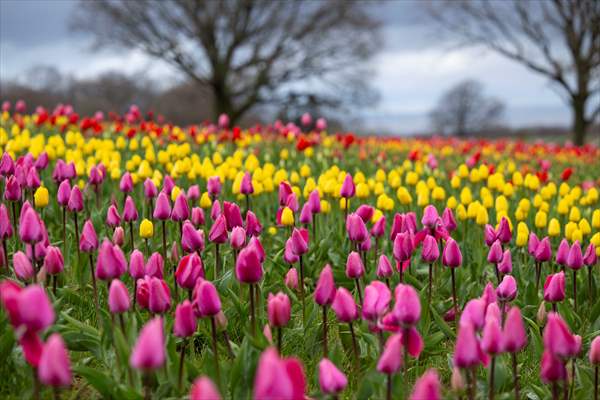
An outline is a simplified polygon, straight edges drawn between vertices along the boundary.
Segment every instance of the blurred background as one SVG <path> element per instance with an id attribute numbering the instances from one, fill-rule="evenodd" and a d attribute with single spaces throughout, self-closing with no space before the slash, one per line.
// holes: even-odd
<path id="1" fill-rule="evenodd" d="M 76 0 L 0 0 L 0 100 L 24 99 L 31 112 L 38 104 L 51 109 L 58 103 L 70 103 L 81 115 L 90 115 L 99 110 L 123 114 L 133 103 L 156 118 L 184 125 L 212 119 L 226 112 L 235 124 L 247 125 L 279 119 L 297 121 L 304 112 L 328 118 L 330 129 L 348 129 L 360 134 L 494 136 L 510 136 L 563 140 L 579 143 L 600 141 L 600 2 L 594 0 L 510 1 L 363 1 L 137 0 L 80 1 Z"/>

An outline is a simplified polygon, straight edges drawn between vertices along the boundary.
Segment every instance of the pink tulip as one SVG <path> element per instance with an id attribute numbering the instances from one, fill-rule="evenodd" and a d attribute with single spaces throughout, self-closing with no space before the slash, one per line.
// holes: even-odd
<path id="1" fill-rule="evenodd" d="M 46 272 L 51 275 L 56 275 L 64 270 L 64 260 L 61 251 L 58 247 L 48 246 L 46 252 L 43 265 Z"/>
<path id="2" fill-rule="evenodd" d="M 421 308 L 419 296 L 415 289 L 411 285 L 399 284 L 395 289 L 395 300 L 396 302 L 392 312 L 399 322 L 404 325 L 415 325 L 420 319 Z"/>
<path id="3" fill-rule="evenodd" d="M 319 191 L 316 189 L 309 194 L 308 202 L 310 205 L 310 207 L 312 214 L 318 214 L 321 212 L 321 208 Z"/>
<path id="4" fill-rule="evenodd" d="M 240 209 L 238 205 L 234 203 L 225 201 L 223 203 L 223 213 L 225 216 L 226 223 L 228 231 L 231 231 L 234 227 L 243 226 L 243 221 Z"/>
<path id="5" fill-rule="evenodd" d="M 299 286 L 298 285 L 298 273 L 296 269 L 297 268 L 290 268 L 287 273 L 285 277 L 285 281 L 284 282 L 286 286 L 287 287 L 292 290 L 297 290 Z"/>
<path id="6" fill-rule="evenodd" d="M 173 189 L 176 185 L 175 182 L 171 176 L 168 175 L 164 177 L 163 182 L 163 186 L 162 191 L 164 191 L 169 197 L 171 194 Z"/>
<path id="7" fill-rule="evenodd" d="M 192 185 L 187 189 L 186 194 L 187 199 L 191 201 L 192 203 L 196 201 L 200 198 L 200 189 L 198 185 Z"/>
<path id="8" fill-rule="evenodd" d="M 310 205 L 307 201 L 302 207 L 299 219 L 300 223 L 304 225 L 309 225 L 313 222 L 312 212 L 310 208 Z"/>
<path id="9" fill-rule="evenodd" d="M 38 242 L 42 240 L 43 236 L 42 229 L 39 217 L 37 213 L 34 209 L 30 207 L 24 211 L 21 216 L 19 224 L 19 236 L 20 240 L 24 242 L 29 244 L 33 244 Z"/>
<path id="10" fill-rule="evenodd" d="M 565 274 L 561 270 L 561 272 L 554 274 L 549 275 L 546 280 L 544 284 L 544 300 L 548 302 L 559 302 L 564 300 L 565 296 Z"/>
<path id="11" fill-rule="evenodd" d="M 416 382 L 410 397 L 409 396 L 409 400 L 421 400 L 425 399 L 430 400 L 442 400 L 441 390 L 441 386 L 439 381 L 439 377 L 435 369 L 430 369 L 424 373 Z"/>
<path id="12" fill-rule="evenodd" d="M 114 204 L 110 205 L 107 211 L 106 222 L 107 225 L 112 228 L 115 228 L 120 225 L 121 221 L 121 217 L 118 211 L 116 206 Z"/>
<path id="13" fill-rule="evenodd" d="M 209 240 L 214 243 L 221 244 L 227 242 L 228 238 L 227 228 L 225 216 L 222 213 L 215 221 L 210 230 L 209 236 Z"/>
<path id="14" fill-rule="evenodd" d="M 284 247 L 284 251 L 283 258 L 285 262 L 291 265 L 296 264 L 299 260 L 299 256 L 294 253 L 293 248 L 292 240 L 290 237 L 286 242 Z"/>
<path id="15" fill-rule="evenodd" d="M 565 380 L 567 377 L 567 372 L 564 364 L 562 360 L 557 356 L 548 350 L 544 350 L 541 361 L 540 374 L 541 378 L 544 383 L 553 383 L 559 381 Z"/>
<path id="16" fill-rule="evenodd" d="M 61 336 L 57 333 L 53 333 L 44 344 L 37 371 L 38 378 L 42 384 L 55 387 L 70 386 L 72 382 L 72 376 L 69 356 L 64 342 Z"/>
<path id="17" fill-rule="evenodd" d="M 487 315 L 484 327 L 481 342 L 481 348 L 487 353 L 493 356 L 499 354 L 503 352 L 502 343 L 503 342 L 502 329 L 500 325 L 500 320 L 494 316 Z"/>
<path id="18" fill-rule="evenodd" d="M 501 243 L 506 244 L 510 242 L 512 238 L 512 235 L 508 221 L 505 217 L 502 217 L 496 233 L 497 238 L 499 239 Z"/>
<path id="19" fill-rule="evenodd" d="M 528 243 L 528 253 L 533 256 L 535 256 L 535 253 L 540 242 L 537 236 L 534 232 L 531 232 L 529 236 Z"/>
<path id="20" fill-rule="evenodd" d="M 221 310 L 221 301 L 216 287 L 209 281 L 202 279 L 198 281 L 198 282 L 194 290 L 193 299 L 193 304 L 198 317 L 212 317 L 218 314 Z"/>
<path id="21" fill-rule="evenodd" d="M 377 371 L 384 374 L 390 375 L 398 372 L 402 366 L 403 342 L 402 334 L 394 334 L 387 339 L 384 349 L 377 363 Z"/>
<path id="22" fill-rule="evenodd" d="M 11 156 L 8 152 L 3 152 L 2 156 L 0 160 L 0 175 L 4 176 L 5 177 L 14 173 L 14 162 Z"/>
<path id="23" fill-rule="evenodd" d="M 512 257 L 510 249 L 506 249 L 503 254 L 502 259 L 498 264 L 498 271 L 503 274 L 510 274 L 512 271 Z"/>
<path id="24" fill-rule="evenodd" d="M 502 336 L 503 338 L 503 347 L 506 352 L 514 353 L 523 349 L 527 343 L 527 335 L 519 307 L 513 306 L 507 314 Z"/>
<path id="25" fill-rule="evenodd" d="M 235 270 L 236 278 L 241 282 L 251 284 L 257 283 L 262 279 L 263 273 L 262 263 L 259 257 L 259 253 L 248 245 L 247 247 L 241 250 L 236 261 Z"/>
<path id="26" fill-rule="evenodd" d="M 445 228 L 448 232 L 453 232 L 457 227 L 457 223 L 454 215 L 452 209 L 448 208 L 445 208 L 442 215 L 442 223 Z"/>
<path id="27" fill-rule="evenodd" d="M 190 400 L 220 400 L 222 399 L 217 387 L 215 385 L 207 376 L 203 376 L 196 379 L 193 384 L 190 393 Z"/>
<path id="28" fill-rule="evenodd" d="M 67 206 L 70 212 L 80 212 L 84 209 L 83 199 L 83 195 L 79 187 L 75 185 L 72 189 L 70 193 L 69 200 Z"/>
<path id="29" fill-rule="evenodd" d="M 583 256 L 581 248 L 579 241 L 575 241 L 570 250 L 568 254 L 566 264 L 570 269 L 577 270 L 583 267 L 584 263 L 583 262 Z"/>
<path id="30" fill-rule="evenodd" d="M 170 289 L 165 281 L 154 277 L 146 277 L 142 279 L 137 280 L 137 299 L 141 308 L 145 308 L 154 314 L 158 314 L 166 312 L 171 307 Z"/>
<path id="31" fill-rule="evenodd" d="M 129 193 L 133 191 L 133 180 L 130 173 L 129 172 L 125 172 L 122 176 L 120 180 L 119 187 L 120 191 L 124 193 Z"/>
<path id="32" fill-rule="evenodd" d="M 23 251 L 18 251 L 13 254 L 13 266 L 16 277 L 20 280 L 25 282 L 31 280 L 35 276 L 35 272 L 31 263 L 29 259 Z"/>
<path id="33" fill-rule="evenodd" d="M 194 314 L 192 305 L 189 300 L 184 300 L 183 303 L 177 305 L 175 312 L 175 316 L 173 328 L 173 333 L 175 336 L 183 338 L 192 336 L 195 332 L 197 327 L 197 322 L 196 317 Z"/>
<path id="34" fill-rule="evenodd" d="M 378 221 L 374 223 L 370 231 L 371 235 L 377 238 L 384 236 L 386 227 L 386 220 L 385 216 L 382 216 Z"/>
<path id="35" fill-rule="evenodd" d="M 125 236 L 124 230 L 122 227 L 118 226 L 119 227 L 116 227 L 113 233 L 112 240 L 113 245 L 122 246 L 124 243 L 124 234 Z"/>
<path id="36" fill-rule="evenodd" d="M 96 232 L 93 225 L 91 219 L 88 219 L 84 224 L 81 235 L 79 239 L 79 247 L 81 252 L 88 253 L 92 252 L 97 249 L 99 244 Z"/>
<path id="37" fill-rule="evenodd" d="M 347 199 L 351 198 L 355 196 L 355 185 L 351 174 L 346 174 L 340 190 L 340 196 Z"/>
<path id="38" fill-rule="evenodd" d="M 0 207 L 0 239 L 4 240 L 12 236 L 13 232 L 12 224 L 10 220 L 10 216 L 7 208 L 5 204 L 1 202 Z"/>
<path id="39" fill-rule="evenodd" d="M 97 279 L 109 281 L 115 278 L 119 278 L 127 269 L 127 262 L 124 255 L 119 246 L 113 244 L 106 239 L 105 239 L 100 247 L 96 264 L 96 269 L 95 274 Z"/>
<path id="40" fill-rule="evenodd" d="M 5 200 L 14 202 L 19 200 L 21 197 L 21 188 L 19 183 L 14 175 L 12 175 L 7 178 L 5 186 L 4 196 Z"/>
<path id="41" fill-rule="evenodd" d="M 358 214 L 354 213 L 350 213 L 346 220 L 346 228 L 348 236 L 351 242 L 359 243 L 365 240 L 368 236 L 368 232 L 364 222 L 362 218 Z"/>
<path id="42" fill-rule="evenodd" d="M 196 253 L 191 253 L 181 258 L 175 273 L 175 278 L 178 285 L 183 288 L 191 290 L 195 287 L 196 283 L 199 278 L 204 278 L 205 275 L 202 260 Z"/>
<path id="43" fill-rule="evenodd" d="M 323 358 L 319 363 L 319 384 L 322 392 L 326 394 L 336 395 L 338 393 L 344 390 L 348 383 L 346 376 L 327 358 Z"/>
<path id="44" fill-rule="evenodd" d="M 497 240 L 492 243 L 487 256 L 487 261 L 493 264 L 497 264 L 501 262 L 502 260 L 503 255 L 502 246 L 499 240 Z"/>
<path id="45" fill-rule="evenodd" d="M 323 307 L 332 304 L 336 295 L 336 289 L 332 271 L 331 267 L 328 263 L 322 270 L 318 279 L 314 294 L 315 300 L 316 303 Z"/>
<path id="46" fill-rule="evenodd" d="M 191 221 L 195 227 L 198 227 L 205 224 L 205 217 L 203 209 L 199 207 L 193 207 L 191 211 Z"/>
<path id="47" fill-rule="evenodd" d="M 421 257 L 426 263 L 432 264 L 438 259 L 439 255 L 439 250 L 437 242 L 433 236 L 427 235 L 424 240 L 423 245 Z"/>
<path id="48" fill-rule="evenodd" d="M 31 167 L 28 172 L 26 178 L 26 187 L 31 190 L 36 189 L 41 185 L 41 182 L 39 176 L 35 167 Z"/>
<path id="49" fill-rule="evenodd" d="M 278 199 L 279 205 L 283 207 L 287 204 L 287 200 L 289 196 L 293 194 L 293 191 L 291 185 L 286 181 L 281 181 L 278 187 Z"/>
<path id="50" fill-rule="evenodd" d="M 147 177 L 143 184 L 144 188 L 144 195 L 147 199 L 151 199 L 155 198 L 158 194 L 158 190 L 152 179 L 148 178 Z"/>
<path id="51" fill-rule="evenodd" d="M 252 211 L 248 210 L 246 214 L 245 229 L 247 236 L 259 236 L 261 233 L 263 228 L 259 220 L 256 216 Z"/>
<path id="52" fill-rule="evenodd" d="M 123 220 L 130 223 L 137 220 L 138 218 L 138 212 L 134 201 L 131 196 L 127 196 L 127 197 L 125 201 L 123 212 Z"/>
<path id="53" fill-rule="evenodd" d="M 291 306 L 289 297 L 285 294 L 279 291 L 276 295 L 269 293 L 267 307 L 269 324 L 273 327 L 283 327 L 287 325 L 290 319 L 291 313 Z"/>
<path id="54" fill-rule="evenodd" d="M 207 190 L 209 194 L 212 198 L 216 198 L 220 195 L 221 191 L 221 186 L 220 177 L 218 176 L 214 176 L 207 179 Z"/>
<path id="55" fill-rule="evenodd" d="M 163 280 L 164 274 L 164 261 L 161 254 L 157 252 L 153 252 L 146 263 L 144 270 L 144 274 L 152 277 L 156 277 Z"/>
<path id="56" fill-rule="evenodd" d="M 339 287 L 336 292 L 335 297 L 331 306 L 340 322 L 350 323 L 358 318 L 358 313 L 357 306 L 351 293 L 346 289 L 342 287 Z"/>
<path id="57" fill-rule="evenodd" d="M 20 323 L 33 332 L 40 332 L 51 326 L 55 319 L 55 315 L 50 301 L 46 293 L 42 287 L 38 285 L 29 285 L 19 292 L 17 310 L 18 308 L 18 319 Z"/>
<path id="58" fill-rule="evenodd" d="M 294 228 L 292 232 L 291 238 L 291 246 L 292 250 L 296 255 L 301 256 L 308 252 L 308 231 L 305 229 L 300 229 Z"/>
<path id="59" fill-rule="evenodd" d="M 388 278 L 392 276 L 393 275 L 393 271 L 392 266 L 389 260 L 386 255 L 382 254 L 379 258 L 377 266 L 376 275 L 380 278 Z"/>
<path id="60" fill-rule="evenodd" d="M 230 241 L 230 243 L 232 248 L 238 250 L 242 248 L 245 244 L 246 237 L 246 233 L 243 227 L 239 226 L 236 227 L 231 230 Z"/>
<path id="61" fill-rule="evenodd" d="M 256 371 L 254 381 L 253 398 L 258 399 L 277 399 L 304 400 L 306 386 L 306 382 L 302 365 L 300 361 L 294 358 L 280 358 L 275 349 L 270 346 L 261 354 Z"/>
<path id="62" fill-rule="evenodd" d="M 559 314 L 554 312 L 549 312 L 547 319 L 547 323 L 544 329 L 543 336 L 544 349 L 558 356 L 567 358 L 576 356 L 580 350 L 581 344 L 571 332 L 568 327 L 565 321 L 561 318 Z"/>
<path id="63" fill-rule="evenodd" d="M 566 266 L 567 262 L 567 258 L 570 250 L 570 247 L 568 242 L 566 239 L 562 239 L 559 245 L 555 256 L 556 260 L 556 263 L 562 266 Z"/>
<path id="64" fill-rule="evenodd" d="M 424 209 L 424 213 L 423 216 L 421 220 L 422 225 L 430 229 L 434 229 L 436 226 L 440 218 L 437 210 L 434 205 L 429 205 Z"/>
<path id="65" fill-rule="evenodd" d="M 129 267 L 129 273 L 133 279 L 138 279 L 142 278 L 146 275 L 145 270 L 145 265 L 144 256 L 142 252 L 137 249 L 134 249 L 130 256 Z"/>
<path id="66" fill-rule="evenodd" d="M 346 276 L 351 279 L 359 279 L 364 275 L 365 271 L 364 266 L 362 260 L 360 256 L 357 252 L 352 251 L 347 257 L 346 268 Z"/>
<path id="67" fill-rule="evenodd" d="M 357 208 L 356 213 L 362 220 L 365 224 L 369 222 L 372 218 L 374 213 L 374 209 L 371 205 L 363 204 Z"/>
<path id="68" fill-rule="evenodd" d="M 375 321 L 387 311 L 391 298 L 391 293 L 389 288 L 384 283 L 375 280 L 365 287 L 362 311 L 363 318 L 370 321 Z"/>
<path id="69" fill-rule="evenodd" d="M 130 301 L 129 294 L 127 288 L 123 282 L 118 279 L 113 279 L 110 285 L 108 296 L 108 304 L 110 312 L 114 314 L 120 314 L 125 312 L 129 310 L 130 306 Z"/>
<path id="70" fill-rule="evenodd" d="M 260 262 L 263 263 L 265 260 L 266 255 L 263 247 L 258 237 L 255 236 L 250 238 L 248 242 L 247 248 L 251 249 L 256 252 Z"/>
<path id="71" fill-rule="evenodd" d="M 460 248 L 455 240 L 450 238 L 446 242 L 445 246 L 443 250 L 442 259 L 443 265 L 453 268 L 459 267 L 462 263 L 462 254 Z"/>
<path id="72" fill-rule="evenodd" d="M 517 289 L 517 283 L 512 275 L 504 275 L 503 279 L 496 289 L 496 294 L 499 300 L 503 302 L 508 302 L 514 300 L 516 297 L 518 292 Z"/>
<path id="73" fill-rule="evenodd" d="M 591 343 L 589 355 L 589 362 L 593 365 L 598 366 L 596 365 L 600 365 L 600 336 L 596 336 L 592 341 Z"/>
<path id="74" fill-rule="evenodd" d="M 202 252 L 205 246 L 204 239 L 204 235 L 202 230 L 196 230 L 192 223 L 187 219 L 183 224 L 182 230 L 181 241 L 181 245 L 183 250 L 188 253 L 197 252 Z"/>
<path id="75" fill-rule="evenodd" d="M 551 260 L 552 254 L 551 246 L 550 241 L 548 237 L 544 237 L 540 242 L 538 246 L 535 251 L 535 257 L 536 261 L 541 262 L 545 262 Z"/>
<path id="76" fill-rule="evenodd" d="M 586 250 L 584 254 L 584 261 L 585 265 L 589 267 L 593 267 L 597 262 L 597 257 L 595 245 L 592 243 L 590 243 Z"/>
<path id="77" fill-rule="evenodd" d="M 481 363 L 480 352 L 480 346 L 474 331 L 473 325 L 467 322 L 459 324 L 458 332 L 455 346 L 455 350 L 453 360 L 454 365 L 462 369 L 465 369 L 477 366 Z"/>
<path id="78" fill-rule="evenodd" d="M 131 354 L 130 361 L 130 365 L 134 368 L 146 371 L 157 369 L 163 366 L 166 360 L 165 343 L 163 328 L 163 322 L 161 317 L 156 317 L 145 324 L 141 330 Z"/>
<path id="79" fill-rule="evenodd" d="M 155 206 L 154 205 L 153 217 L 158 220 L 165 221 L 171 218 L 171 208 L 168 196 L 165 192 L 160 192 L 158 195 Z"/>
<path id="80" fill-rule="evenodd" d="M 240 189 L 240 193 L 245 195 L 247 196 L 253 193 L 254 193 L 254 188 L 252 182 L 252 178 L 249 172 L 246 172 L 243 177 L 241 181 Z"/>

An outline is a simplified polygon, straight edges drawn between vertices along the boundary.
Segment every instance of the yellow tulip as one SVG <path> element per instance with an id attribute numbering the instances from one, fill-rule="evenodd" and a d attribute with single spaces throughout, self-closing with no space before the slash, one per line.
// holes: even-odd
<path id="1" fill-rule="evenodd" d="M 477 224 L 482 226 L 488 223 L 489 221 L 487 209 L 484 207 L 479 207 L 476 218 L 476 222 Z"/>
<path id="2" fill-rule="evenodd" d="M 583 239 L 583 235 L 581 231 L 578 229 L 576 229 L 573 233 L 571 238 L 572 242 L 578 241 L 581 243 Z"/>
<path id="3" fill-rule="evenodd" d="M 152 237 L 154 232 L 153 228 L 153 224 L 150 220 L 146 219 L 143 219 L 141 223 L 140 222 L 139 234 L 141 238 L 147 239 Z"/>
<path id="4" fill-rule="evenodd" d="M 578 222 L 581 218 L 581 214 L 580 210 L 576 207 L 572 207 L 569 214 L 569 220 L 574 222 Z"/>
<path id="5" fill-rule="evenodd" d="M 41 186 L 35 191 L 34 196 L 34 203 L 36 208 L 43 208 L 47 206 L 49 202 L 49 193 L 47 188 L 43 186 Z"/>
<path id="6" fill-rule="evenodd" d="M 516 241 L 516 245 L 519 247 L 523 247 L 527 245 L 528 241 L 528 236 L 526 233 L 522 232 L 517 232 Z"/>
<path id="7" fill-rule="evenodd" d="M 547 224 L 547 216 L 546 212 L 542 211 L 538 211 L 535 216 L 535 226 L 538 228 L 545 228 Z"/>
<path id="8" fill-rule="evenodd" d="M 596 229 L 600 228 L 600 209 L 595 209 L 592 215 L 592 227 L 596 228 Z"/>
<path id="9" fill-rule="evenodd" d="M 285 226 L 290 226 L 294 225 L 294 214 L 292 210 L 288 207 L 284 207 L 281 214 L 281 224 Z"/>
<path id="10" fill-rule="evenodd" d="M 591 232 L 591 227 L 587 219 L 583 218 L 579 221 L 579 222 L 578 226 L 580 231 L 581 231 L 584 236 L 590 234 Z"/>
<path id="11" fill-rule="evenodd" d="M 552 218 L 549 223 L 548 226 L 548 235 L 552 237 L 555 237 L 559 235 L 561 231 L 560 223 L 559 222 L 556 218 Z"/>

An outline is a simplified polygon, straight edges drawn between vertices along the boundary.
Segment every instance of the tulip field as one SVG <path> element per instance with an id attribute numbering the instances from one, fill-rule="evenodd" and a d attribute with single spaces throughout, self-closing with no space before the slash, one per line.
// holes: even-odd
<path id="1" fill-rule="evenodd" d="M 217 122 L 181 127 L 146 119 L 135 105 L 124 115 L 79 116 L 69 105 L 27 113 L 23 103 L 4 103 L 0 120 L 0 243 L 0 398 L 5 399 L 334 399 L 598 399 L 600 356 L 600 149 L 531 141 L 380 137 L 328 132 L 326 120 L 305 114 L 298 124 L 277 122 L 241 130 L 223 114 Z"/>

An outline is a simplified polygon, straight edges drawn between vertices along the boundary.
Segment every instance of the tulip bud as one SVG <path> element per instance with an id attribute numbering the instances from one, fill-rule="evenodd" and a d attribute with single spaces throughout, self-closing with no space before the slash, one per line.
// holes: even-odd
<path id="1" fill-rule="evenodd" d="M 561 272 L 554 274 L 549 275 L 546 280 L 544 284 L 544 300 L 548 302 L 559 302 L 565 299 L 565 274 L 561 270 Z"/>
<path id="2" fill-rule="evenodd" d="M 148 178 L 144 181 L 144 195 L 147 199 L 151 199 L 155 198 L 158 194 L 158 190 L 152 179 Z"/>
<path id="3" fill-rule="evenodd" d="M 422 399 L 435 400 L 442 400 L 441 391 L 441 386 L 439 381 L 439 377 L 435 369 L 429 369 L 416 381 L 412 393 L 408 400 L 418 400 Z"/>
<path id="4" fill-rule="evenodd" d="M 121 246 L 124 244 L 124 237 L 125 233 L 123 228 L 119 226 L 117 226 L 114 231 L 113 234 L 112 238 L 112 242 L 114 245 Z"/>
<path id="5" fill-rule="evenodd" d="M 82 252 L 87 253 L 93 252 L 97 249 L 99 245 L 97 235 L 92 222 L 90 218 L 84 223 L 81 235 L 79 239 L 79 247 Z"/>
<path id="6" fill-rule="evenodd" d="M 442 261 L 444 265 L 452 268 L 459 267 L 462 263 L 462 254 L 459 247 L 457 242 L 454 239 L 450 238 L 446 241 L 442 256 Z"/>
<path id="7" fill-rule="evenodd" d="M 299 286 L 298 285 L 298 273 L 296 269 L 294 268 L 290 268 L 287 273 L 285 277 L 285 284 L 289 289 L 293 290 L 297 290 Z"/>
<path id="8" fill-rule="evenodd" d="M 134 368 L 146 371 L 157 369 L 163 366 L 166 360 L 165 343 L 162 318 L 156 317 L 145 324 L 140 332 L 130 358 L 130 365 Z"/>
<path id="9" fill-rule="evenodd" d="M 331 267 L 328 263 L 322 270 L 318 279 L 314 294 L 315 300 L 316 303 L 323 307 L 329 305 L 331 305 L 334 300 L 336 293 L 335 283 Z"/>
<path id="10" fill-rule="evenodd" d="M 64 260 L 61 251 L 58 247 L 48 246 L 46 252 L 44 260 L 44 268 L 47 273 L 51 275 L 56 275 L 64 270 Z"/>
<path id="11" fill-rule="evenodd" d="M 147 239 L 152 237 L 154 233 L 154 230 L 153 225 L 151 221 L 147 219 L 143 219 L 141 223 L 140 224 L 139 230 L 139 234 L 141 238 Z"/>
<path id="12" fill-rule="evenodd" d="M 336 395 L 338 393 L 344 390 L 348 383 L 346 376 L 327 358 L 323 358 L 319 363 L 319 384 L 322 392 L 326 394 Z"/>
<path id="13" fill-rule="evenodd" d="M 355 191 L 356 191 L 354 182 L 353 181 L 352 175 L 348 174 L 346 174 L 344 181 L 342 184 L 340 191 L 340 196 L 347 199 L 355 196 Z"/>
<path id="14" fill-rule="evenodd" d="M 293 212 L 290 208 L 286 207 L 284 207 L 281 213 L 281 225 L 288 226 L 293 226 L 294 224 L 294 216 Z"/>
<path id="15" fill-rule="evenodd" d="M 120 225 L 121 221 L 121 217 L 115 205 L 111 204 L 107 210 L 106 223 L 109 227 L 115 228 Z"/>
<path id="16" fill-rule="evenodd" d="M 259 282 L 262 278 L 263 273 L 262 264 L 260 260 L 258 252 L 249 246 L 241 250 L 236 261 L 235 272 L 237 278 L 240 282 L 252 284 Z"/>
<path id="17" fill-rule="evenodd" d="M 129 310 L 130 306 L 130 301 L 129 294 L 127 288 L 121 280 L 117 279 L 113 279 L 110 285 L 108 297 L 108 304 L 110 312 L 114 314 L 118 314 L 123 313 Z"/>
<path id="18" fill-rule="evenodd" d="M 124 207 L 123 212 L 123 220 L 126 222 L 132 222 L 137 220 L 138 218 L 138 212 L 133 199 L 131 196 L 127 196 Z"/>
<path id="19" fill-rule="evenodd" d="M 194 225 L 194 226 L 198 227 L 202 225 L 204 225 L 205 221 L 204 210 L 203 212 L 202 208 L 197 207 L 193 207 L 191 213 L 191 220 Z"/>
<path id="20" fill-rule="evenodd" d="M 210 379 L 210 378 L 203 376 L 196 379 L 193 384 L 190 393 L 190 400 L 221 400 L 221 396 L 219 393 L 218 389 Z"/>
<path id="21" fill-rule="evenodd" d="M 197 312 L 197 316 L 202 317 L 212 317 L 221 312 L 221 301 L 216 287 L 209 281 L 202 279 L 198 281 L 198 282 L 194 290 L 193 301 L 194 308 Z"/>
<path id="22" fill-rule="evenodd" d="M 154 209 L 153 216 L 155 219 L 163 221 L 168 220 L 171 216 L 171 209 L 169 200 L 167 194 L 164 192 L 160 192 L 160 194 L 158 195 Z"/>
<path id="23" fill-rule="evenodd" d="M 80 212 L 82 211 L 84 207 L 83 200 L 83 195 L 81 191 L 78 186 L 74 186 L 71 191 L 70 193 L 69 200 L 67 206 L 70 212 Z"/>
<path id="24" fill-rule="evenodd" d="M 96 264 L 96 269 L 95 273 L 97 279 L 110 281 L 112 279 L 120 277 L 127 269 L 127 263 L 124 255 L 119 246 L 111 244 L 106 238 L 100 247 L 100 248 Z"/>
<path id="25" fill-rule="evenodd" d="M 332 308 L 336 314 L 339 321 L 349 323 L 358 318 L 358 312 L 356 304 L 351 294 L 347 289 L 341 287 L 337 289 L 332 305 Z"/>
<path id="26" fill-rule="evenodd" d="M 29 285 L 22 290 L 18 297 L 18 312 L 20 323 L 33 332 L 40 332 L 51 326 L 55 319 L 55 315 L 52 305 L 43 288 L 39 285 Z"/>
<path id="27" fill-rule="evenodd" d="M 13 266 L 16 277 L 20 280 L 25 282 L 31 280 L 34 276 L 35 272 L 31 263 L 28 257 L 22 251 L 18 251 L 13 254 Z"/>
<path id="28" fill-rule="evenodd" d="M 398 372 L 402 366 L 403 355 L 402 334 L 394 334 L 387 339 L 387 340 L 382 353 L 377 364 L 377 370 L 381 373 L 389 375 Z"/>
<path id="29" fill-rule="evenodd" d="M 389 260 L 386 255 L 382 254 L 379 258 L 376 271 L 377 277 L 382 278 L 388 278 L 392 276 L 394 272 L 393 271 L 392 266 Z"/>
<path id="30" fill-rule="evenodd" d="M 246 234 L 245 230 L 241 226 L 237 226 L 232 229 L 230 239 L 230 243 L 232 248 L 237 250 L 243 247 L 245 243 L 246 238 Z"/>
<path id="31" fill-rule="evenodd" d="M 58 333 L 53 333 L 44 345 L 37 370 L 38 378 L 42 384 L 55 387 L 70 386 L 72 382 L 72 376 L 69 356 L 64 342 Z"/>
<path id="32" fill-rule="evenodd" d="M 589 358 L 589 360 L 591 364 L 596 366 L 600 364 L 600 336 L 596 336 L 593 340 L 590 347 Z"/>
<path id="33" fill-rule="evenodd" d="M 173 332 L 175 336 L 185 338 L 193 335 L 196 330 L 197 326 L 196 318 L 194 314 L 192 305 L 189 300 L 184 300 L 181 304 L 177 305 L 175 312 L 175 316 L 173 328 Z"/>
<path id="34" fill-rule="evenodd" d="M 356 252 L 352 251 L 347 257 L 346 268 L 346 276 L 351 279 L 357 279 L 363 276 L 365 272 L 364 266 L 361 259 L 360 255 Z"/>
<path id="35" fill-rule="evenodd" d="M 210 230 L 209 235 L 209 240 L 214 243 L 222 244 L 227 242 L 228 237 L 226 221 L 225 217 L 222 213 L 215 221 Z"/>
<path id="36" fill-rule="evenodd" d="M 176 280 L 179 286 L 184 288 L 191 289 L 195 287 L 196 283 L 199 278 L 204 278 L 204 272 L 202 260 L 196 253 L 191 253 L 181 258 L 178 265 L 175 275 Z"/>
<path id="37" fill-rule="evenodd" d="M 245 195 L 249 195 L 253 193 L 254 193 L 254 188 L 252 182 L 252 178 L 249 172 L 246 172 L 243 177 L 241 181 L 240 188 L 240 193 Z"/>
<path id="38" fill-rule="evenodd" d="M 424 240 L 423 245 L 421 257 L 427 263 L 432 264 L 438 259 L 439 255 L 439 250 L 437 242 L 433 236 L 427 235 Z"/>
<path id="39" fill-rule="evenodd" d="M 47 206 L 49 202 L 49 193 L 47 188 L 43 186 L 39 186 L 41 187 L 38 187 L 34 194 L 34 203 L 36 208 L 43 208 Z"/>
<path id="40" fill-rule="evenodd" d="M 20 219 L 19 228 L 19 236 L 22 242 L 31 244 L 36 243 L 42 240 L 43 234 L 39 216 L 33 208 L 29 207 L 30 208 L 24 210 Z"/>
<path id="41" fill-rule="evenodd" d="M 221 184 L 219 176 L 214 176 L 207 179 L 207 190 L 211 197 L 216 198 L 218 197 L 221 192 Z"/>
<path id="42" fill-rule="evenodd" d="M 121 192 L 125 193 L 129 193 L 133 191 L 133 180 L 130 173 L 129 172 L 125 172 L 122 176 L 119 184 L 119 188 Z"/>
<path id="43" fill-rule="evenodd" d="M 259 236 L 261 233 L 263 228 L 260 222 L 256 216 L 252 211 L 247 211 L 245 225 L 245 231 L 248 236 Z"/>
<path id="44" fill-rule="evenodd" d="M 268 310 L 268 316 L 269 322 L 272 327 L 282 327 L 286 326 L 289 321 L 291 312 L 291 306 L 289 297 L 285 294 L 280 292 L 275 295 L 269 293 L 267 306 Z"/>

